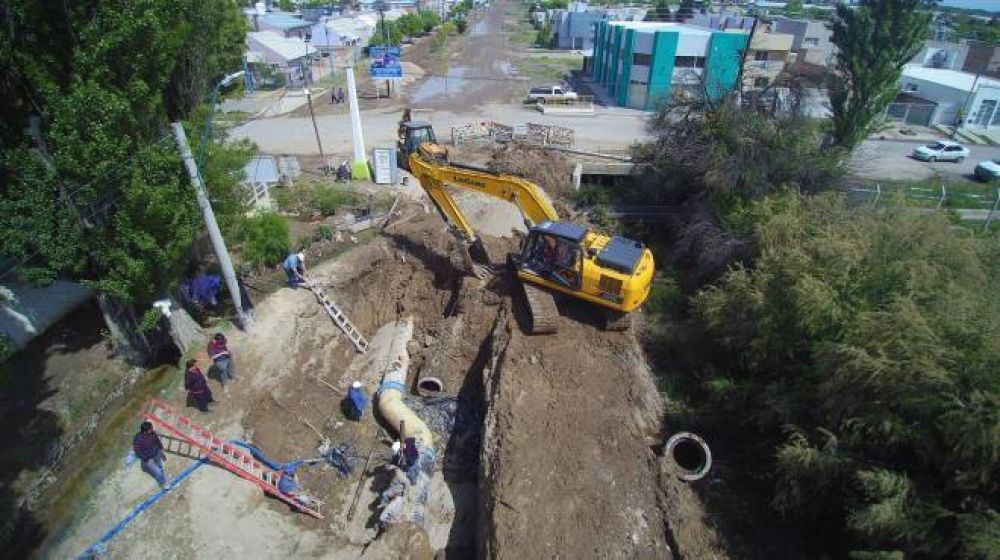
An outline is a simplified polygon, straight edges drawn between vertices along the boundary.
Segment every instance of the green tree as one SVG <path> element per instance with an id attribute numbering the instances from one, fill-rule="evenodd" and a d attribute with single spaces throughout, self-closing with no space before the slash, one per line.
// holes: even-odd
<path id="1" fill-rule="evenodd" d="M 830 82 L 830 96 L 832 111 L 832 138 L 835 143 L 847 149 L 851 150 L 875 129 L 886 106 L 898 94 L 898 83 L 903 67 L 917 52 L 926 36 L 931 17 L 928 0 L 863 0 L 859 6 L 838 5 L 835 17 L 831 25 L 832 33 L 831 40 L 837 47 L 835 71 Z"/>
<path id="2" fill-rule="evenodd" d="M 1000 479 L 1000 303 L 1000 284 L 991 280 L 997 272 L 1000 240 L 959 237 L 946 219 L 907 209 L 878 214 L 849 207 L 843 196 L 828 194 L 809 197 L 784 192 L 753 204 L 749 213 L 754 245 L 752 266 L 735 266 L 718 284 L 698 293 L 694 302 L 704 353 L 698 355 L 701 418 L 740 419 L 739 425 L 719 423 L 727 441 L 746 442 L 731 453 L 756 456 L 761 472 L 774 472 L 772 505 L 787 518 L 817 536 L 821 549 L 839 548 L 852 557 L 993 559 L 1000 550 L 996 481 Z"/>
<path id="3" fill-rule="evenodd" d="M 169 121 L 189 117 L 218 77 L 240 67 L 245 29 L 242 16 L 230 0 L 181 0 L 167 4 L 155 0 L 97 1 L 60 8 L 60 17 L 53 18 L 50 6 L 26 0 L 13 0 L 0 9 L 0 107 L 5 115 L 0 126 L 0 225 L 5 234 L 0 241 L 0 254 L 25 262 L 19 270 L 24 278 L 45 282 L 61 276 L 82 282 L 123 304 L 143 306 L 176 283 L 186 263 L 186 252 L 201 227 L 197 206 L 167 127 Z M 212 145 L 204 174 L 213 195 L 228 201 L 222 210 L 236 212 L 241 206 L 235 187 L 245 156 L 215 158 L 228 149 Z M 188 135 L 197 143 L 198 129 Z"/>
<path id="4" fill-rule="evenodd" d="M 440 17 L 434 11 L 426 10 L 420 10 L 418 13 L 423 26 L 423 31 L 426 33 L 431 31 L 435 27 L 441 23 Z"/>
<path id="5" fill-rule="evenodd" d="M 295 10 L 295 5 L 292 0 L 278 0 L 278 6 L 280 10 L 287 12 L 291 12 Z"/>
<path id="6" fill-rule="evenodd" d="M 790 15 L 801 14 L 803 11 L 803 4 L 802 0 L 789 0 L 785 7 L 785 12 Z"/>

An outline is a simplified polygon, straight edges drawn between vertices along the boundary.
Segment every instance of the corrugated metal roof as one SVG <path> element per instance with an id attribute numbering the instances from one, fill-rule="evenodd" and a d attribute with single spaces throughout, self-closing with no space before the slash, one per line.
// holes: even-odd
<path id="1" fill-rule="evenodd" d="M 245 165 L 244 170 L 246 181 L 250 183 L 258 183 L 273 184 L 279 182 L 279 177 L 277 164 L 273 156 L 255 156 Z"/>
<path id="2" fill-rule="evenodd" d="M 311 26 L 311 22 L 305 20 L 287 13 L 270 13 L 265 15 L 261 18 L 264 24 L 272 27 L 276 27 L 284 30 L 293 29 Z"/>
<path id="3" fill-rule="evenodd" d="M 315 48 L 305 43 L 302 39 L 296 38 L 286 38 L 274 32 L 268 31 L 261 32 L 252 32 L 248 34 L 251 41 L 250 50 L 254 50 L 253 41 L 265 48 L 270 50 L 274 53 L 287 61 L 296 60 L 305 56 L 307 53 L 311 55 L 317 52 Z"/>

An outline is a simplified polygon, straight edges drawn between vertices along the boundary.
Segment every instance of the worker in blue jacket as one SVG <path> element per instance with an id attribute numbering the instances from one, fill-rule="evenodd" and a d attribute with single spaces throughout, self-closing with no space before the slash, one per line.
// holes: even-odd
<path id="1" fill-rule="evenodd" d="M 354 381 L 348 392 L 347 398 L 348 402 L 349 417 L 353 420 L 359 421 L 368 405 L 369 399 L 363 388 L 363 384 L 359 381 Z"/>
<path id="2" fill-rule="evenodd" d="M 301 251 L 297 253 L 290 253 L 286 258 L 283 264 L 283 267 L 286 273 L 290 287 L 294 289 L 300 283 L 304 282 L 306 272 L 304 262 L 304 255 Z"/>

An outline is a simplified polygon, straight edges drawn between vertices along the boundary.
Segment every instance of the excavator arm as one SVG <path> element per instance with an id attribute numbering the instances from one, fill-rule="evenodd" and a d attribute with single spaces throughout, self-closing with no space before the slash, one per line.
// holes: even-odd
<path id="1" fill-rule="evenodd" d="M 446 186 L 465 189 L 510 202 L 517 206 L 529 227 L 544 221 L 558 221 L 558 216 L 544 192 L 535 184 L 511 175 L 491 173 L 487 170 L 462 166 L 435 160 L 422 156 L 420 152 L 410 154 L 409 161 L 410 170 L 431 198 L 446 221 L 460 231 L 469 244 L 478 239 L 474 230 Z"/>

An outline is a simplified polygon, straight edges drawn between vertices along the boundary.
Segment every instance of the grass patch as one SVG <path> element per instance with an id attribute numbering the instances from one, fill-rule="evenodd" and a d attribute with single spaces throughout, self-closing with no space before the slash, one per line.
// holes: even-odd
<path id="1" fill-rule="evenodd" d="M 562 56 L 532 56 L 522 58 L 515 63 L 520 74 L 541 81 L 557 81 L 561 79 L 572 71 L 582 69 L 583 56 L 572 57 Z"/>
<path id="2" fill-rule="evenodd" d="M 279 188 L 272 191 L 279 209 L 283 212 L 305 219 L 309 219 L 319 216 L 323 217 L 334 215 L 341 207 L 358 205 L 363 200 L 359 194 L 340 185 L 323 182 L 319 183 L 303 183 L 290 187 Z"/>

